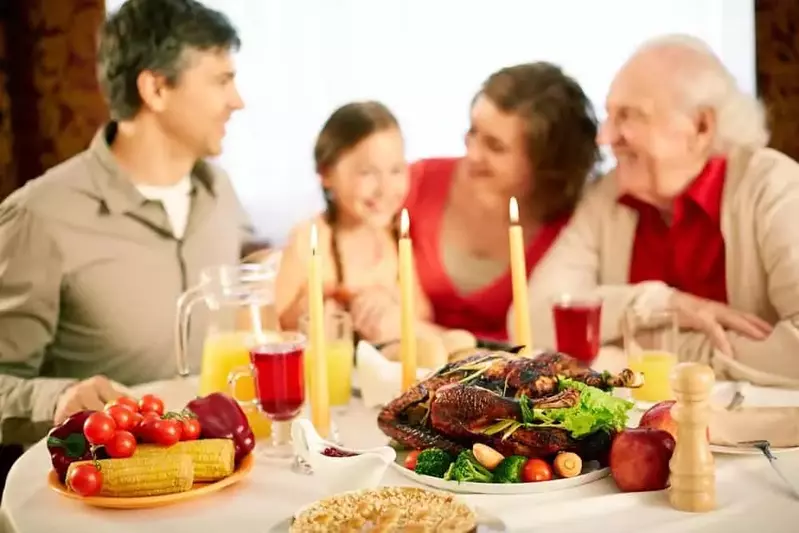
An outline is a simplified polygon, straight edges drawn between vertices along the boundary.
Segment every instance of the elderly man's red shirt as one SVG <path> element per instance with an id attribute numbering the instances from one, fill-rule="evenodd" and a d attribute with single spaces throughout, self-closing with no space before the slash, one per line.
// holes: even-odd
<path id="1" fill-rule="evenodd" d="M 669 223 L 656 208 L 629 195 L 622 195 L 618 201 L 638 211 L 639 218 L 635 235 L 629 271 L 629 283 L 636 283 L 655 280 L 664 282 L 670 286 L 684 292 L 727 304 L 724 239 L 721 229 L 721 200 L 725 182 L 726 162 L 725 158 L 713 158 L 706 165 L 700 174 L 674 202 L 672 219 Z"/>

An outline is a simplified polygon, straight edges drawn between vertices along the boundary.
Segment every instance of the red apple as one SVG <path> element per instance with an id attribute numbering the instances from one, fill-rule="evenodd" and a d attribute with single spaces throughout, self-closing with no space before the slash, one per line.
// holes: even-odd
<path id="1" fill-rule="evenodd" d="M 671 414 L 671 407 L 676 403 L 673 399 L 657 403 L 646 411 L 642 416 L 639 423 L 639 428 L 646 428 L 661 429 L 667 431 L 673 436 L 676 441 L 677 437 L 677 423 L 673 418 Z"/>
<path id="2" fill-rule="evenodd" d="M 671 434 L 675 440 L 678 438 L 677 432 L 678 422 L 672 417 L 671 410 L 676 401 L 672 400 L 668 400 L 657 403 L 645 412 L 642 416 L 639 423 L 639 428 L 649 428 L 665 430 Z M 707 434 L 708 441 L 710 440 L 709 431 L 708 427 Z"/>
<path id="3" fill-rule="evenodd" d="M 634 428 L 622 431 L 615 438 L 611 446 L 609 462 L 612 476 L 620 490 L 627 492 L 650 491 L 666 489 L 670 473 L 669 463 L 675 447 L 675 441 L 673 437 L 668 431 L 650 428 Z"/>

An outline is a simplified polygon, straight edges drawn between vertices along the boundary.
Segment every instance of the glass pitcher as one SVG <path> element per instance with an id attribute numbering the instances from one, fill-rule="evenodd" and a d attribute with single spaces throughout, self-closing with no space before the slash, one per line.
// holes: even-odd
<path id="1" fill-rule="evenodd" d="M 274 284 L 281 255 L 277 252 L 271 254 L 262 262 L 253 264 L 225 265 L 207 268 L 200 273 L 200 282 L 179 297 L 176 325 L 176 350 L 178 374 L 183 377 L 190 375 L 189 336 L 192 315 L 197 303 L 203 302 L 208 312 L 206 329 L 204 335 L 199 381 L 199 395 L 205 395 L 215 392 L 229 393 L 228 379 L 232 369 L 249 364 L 249 351 L 252 346 L 275 335 L 280 328 L 274 305 Z M 252 380 L 240 379 L 236 395 L 245 410 L 257 437 L 268 436 L 269 421 L 248 404 L 255 396 Z"/>

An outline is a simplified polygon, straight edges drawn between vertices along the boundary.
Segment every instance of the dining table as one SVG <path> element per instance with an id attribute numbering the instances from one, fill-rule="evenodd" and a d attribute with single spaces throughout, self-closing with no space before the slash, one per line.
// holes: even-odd
<path id="1" fill-rule="evenodd" d="M 670 506 L 666 491 L 621 493 L 610 475 L 586 485 L 556 491 L 518 495 L 458 494 L 459 498 L 504 524 L 504 531 L 597 532 L 601 530 L 618 532 L 793 533 L 799 532 L 799 501 L 761 453 L 714 454 L 717 498 L 717 509 L 704 513 L 679 512 Z M 96 508 L 58 494 L 46 482 L 51 465 L 46 443 L 42 440 L 29 448 L 15 464 L 9 473 L 0 509 L 0 531 L 10 533 L 84 532 L 115 533 L 140 530 L 149 533 L 195 533 L 199 532 L 274 533 L 287 531 L 294 513 L 302 507 L 328 495 L 316 475 L 296 472 L 286 460 L 267 459 L 257 452 L 263 443 L 256 444 L 254 467 L 243 480 L 221 491 L 159 508 L 124 510 Z M 367 407 L 356 396 L 345 410 L 335 413 L 333 418 L 343 444 L 357 449 L 387 444 L 388 438 L 376 427 L 377 407 Z M 179 409 L 196 396 L 197 382 L 195 378 L 181 378 L 142 385 L 133 389 L 136 394 L 151 393 L 159 395 L 169 409 Z M 783 471 L 795 483 L 799 483 L 799 452 L 787 451 L 777 456 Z M 422 486 L 400 473 L 392 464 L 382 479 L 382 485 Z M 497 526 L 479 531 L 503 531 Z"/>

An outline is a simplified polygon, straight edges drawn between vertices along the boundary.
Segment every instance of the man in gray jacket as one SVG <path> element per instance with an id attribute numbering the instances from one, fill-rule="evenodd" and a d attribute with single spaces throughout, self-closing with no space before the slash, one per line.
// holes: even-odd
<path id="1" fill-rule="evenodd" d="M 102 25 L 97 73 L 113 120 L 98 132 L 89 149 L 54 168 L 10 196 L 0 207 L 0 441 L 4 444 L 28 444 L 42 437 L 50 427 L 80 409 L 98 409 L 119 394 L 111 381 L 132 385 L 175 376 L 173 329 L 177 297 L 198 281 L 200 271 L 207 266 L 237 263 L 252 229 L 227 177 L 202 159 L 220 153 L 227 119 L 244 105 L 234 82 L 232 55 L 240 44 L 236 30 L 224 16 L 192 0 L 129 0 Z M 196 341 L 203 331 L 193 331 Z"/>

